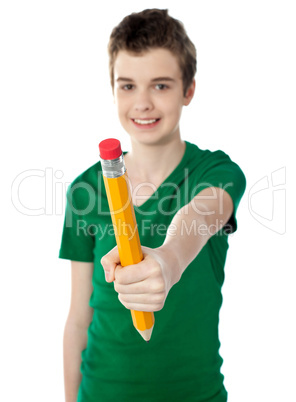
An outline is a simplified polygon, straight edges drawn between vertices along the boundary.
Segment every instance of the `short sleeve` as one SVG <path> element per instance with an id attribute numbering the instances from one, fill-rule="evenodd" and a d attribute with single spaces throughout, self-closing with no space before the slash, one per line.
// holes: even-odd
<path id="1" fill-rule="evenodd" d="M 82 186 L 77 183 L 76 184 L 69 186 L 67 191 L 65 216 L 60 249 L 59 254 L 59 258 L 85 262 L 94 262 L 94 255 L 93 251 L 94 247 L 94 238 L 92 234 L 89 230 L 88 219 L 88 212 L 89 206 L 88 193 L 86 185 Z"/>
<path id="2" fill-rule="evenodd" d="M 196 195 L 205 188 L 212 187 L 216 187 L 221 188 L 227 192 L 232 198 L 234 210 L 229 220 L 224 226 L 223 231 L 227 234 L 234 233 L 237 229 L 237 222 L 236 215 L 239 203 L 245 191 L 246 185 L 246 179 L 244 174 L 239 166 L 231 160 L 229 156 L 222 151 L 213 152 L 206 165 L 202 179 L 197 188 Z"/>

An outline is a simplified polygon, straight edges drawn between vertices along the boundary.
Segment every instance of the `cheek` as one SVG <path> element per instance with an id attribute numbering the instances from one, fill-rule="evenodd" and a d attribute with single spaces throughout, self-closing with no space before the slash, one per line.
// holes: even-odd
<path id="1" fill-rule="evenodd" d="M 166 111 L 167 115 L 171 117 L 172 119 L 177 120 L 178 120 L 181 114 L 182 108 L 182 103 L 181 105 L 179 101 L 174 102 L 166 103 Z"/>
<path id="2" fill-rule="evenodd" d="M 122 99 L 120 99 L 122 98 L 117 96 L 115 99 L 115 103 L 117 110 L 117 112 L 119 116 L 123 116 L 126 113 L 127 109 L 127 102 Z"/>

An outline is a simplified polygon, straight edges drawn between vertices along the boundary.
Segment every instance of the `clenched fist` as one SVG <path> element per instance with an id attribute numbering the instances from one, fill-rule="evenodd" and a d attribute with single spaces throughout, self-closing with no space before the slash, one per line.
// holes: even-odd
<path id="1" fill-rule="evenodd" d="M 164 246 L 154 249 L 142 246 L 143 256 L 143 260 L 137 264 L 124 267 L 120 265 L 119 255 L 117 246 L 107 254 L 100 260 L 105 272 L 105 277 L 107 282 L 114 282 L 114 288 L 118 294 L 119 301 L 128 309 L 133 310 L 152 312 L 162 310 L 167 296 L 172 286 L 179 281 L 181 275 L 181 271 L 176 257 L 171 250 Z"/>

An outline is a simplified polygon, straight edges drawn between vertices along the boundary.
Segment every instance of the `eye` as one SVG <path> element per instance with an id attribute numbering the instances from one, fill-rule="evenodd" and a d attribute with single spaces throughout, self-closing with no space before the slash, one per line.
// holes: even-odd
<path id="1" fill-rule="evenodd" d="M 168 88 L 168 86 L 164 84 L 157 84 L 156 87 L 157 90 L 163 90 Z"/>
<path id="2" fill-rule="evenodd" d="M 122 85 L 122 89 L 128 91 L 132 89 L 133 89 L 134 86 L 131 84 L 127 84 L 123 86 Z"/>

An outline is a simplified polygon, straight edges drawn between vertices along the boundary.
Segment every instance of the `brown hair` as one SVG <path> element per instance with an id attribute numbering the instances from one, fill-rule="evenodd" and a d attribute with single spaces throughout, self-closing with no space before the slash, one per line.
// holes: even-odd
<path id="1" fill-rule="evenodd" d="M 147 9 L 137 13 L 133 13 L 125 17 L 113 30 L 111 34 L 108 46 L 109 60 L 109 69 L 112 89 L 114 86 L 114 65 L 116 57 L 119 51 L 123 50 L 137 53 L 141 53 L 152 48 L 163 48 L 171 51 L 178 59 L 182 74 L 184 94 L 185 95 L 194 78 L 196 71 L 196 50 L 194 45 L 189 38 L 182 23 L 168 15 L 168 10 L 152 9 Z"/>

